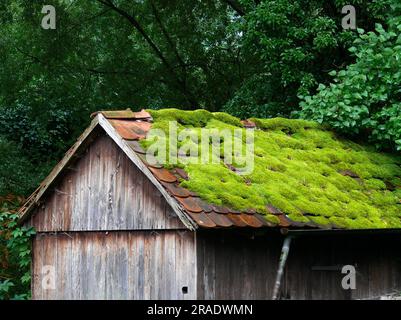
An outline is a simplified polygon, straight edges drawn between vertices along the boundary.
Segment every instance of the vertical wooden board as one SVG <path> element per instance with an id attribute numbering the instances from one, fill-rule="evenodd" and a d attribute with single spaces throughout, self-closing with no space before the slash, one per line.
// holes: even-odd
<path id="1" fill-rule="evenodd" d="M 160 271 L 165 274 L 165 283 L 161 295 L 163 297 L 166 299 L 178 299 L 177 288 L 176 284 L 177 280 L 175 268 L 176 264 L 176 238 L 178 235 L 178 233 L 171 233 L 173 234 L 164 233 L 165 239 L 162 245 L 163 264 L 164 268 Z"/>
<path id="2" fill-rule="evenodd" d="M 60 272 L 65 278 L 66 284 L 65 289 L 66 293 L 65 296 L 70 300 L 78 300 L 82 297 L 84 300 L 86 292 L 83 292 L 83 282 L 85 281 L 84 276 L 88 275 L 85 272 L 87 267 L 86 254 L 88 248 L 84 238 L 85 234 L 66 234 L 63 238 L 62 252 L 60 249 L 60 257 L 61 261 L 60 266 Z M 63 263 L 65 266 L 62 267 Z"/>
<path id="3" fill-rule="evenodd" d="M 128 250 L 127 252 L 128 246 L 124 245 L 128 240 L 128 233 L 115 233 L 116 239 L 115 245 L 116 244 L 114 257 L 115 259 L 114 268 L 116 271 L 116 278 L 117 278 L 114 295 L 115 299 L 124 300 L 128 299 Z"/>
<path id="4" fill-rule="evenodd" d="M 152 240 L 152 244 L 151 249 L 153 253 L 153 260 L 151 264 L 151 270 L 152 288 L 153 288 L 152 295 L 152 299 L 161 299 L 162 294 L 165 287 L 166 274 L 162 270 L 163 266 L 164 268 L 162 257 L 163 257 L 162 246 L 163 241 L 164 243 L 164 238 L 165 234 L 161 233 L 151 232 Z"/>
<path id="5" fill-rule="evenodd" d="M 77 234 L 72 233 L 70 234 L 66 234 L 61 236 L 57 235 L 57 279 L 57 284 L 56 286 L 58 295 L 57 299 L 67 300 L 76 299 L 76 295 L 79 294 L 74 286 L 74 280 L 81 275 L 77 269 L 78 266 L 74 264 L 73 258 L 73 254 L 74 247 L 80 243 L 79 238 Z M 85 250 L 82 247 L 81 250 Z M 51 238 L 48 239 L 51 241 Z"/>
<path id="6" fill-rule="evenodd" d="M 41 278 L 42 280 L 41 271 L 41 266 L 44 261 L 43 252 L 43 243 L 44 241 L 42 236 L 38 235 L 33 238 L 32 243 L 33 248 L 32 261 L 32 299 L 39 300 L 43 299 L 43 291 L 41 287 Z"/>
<path id="7" fill-rule="evenodd" d="M 39 270 L 39 274 L 41 274 L 43 280 L 45 276 L 50 276 L 51 272 L 55 277 L 55 283 L 56 289 L 60 280 L 58 275 L 57 256 L 57 249 L 58 241 L 57 236 L 54 240 L 54 242 L 49 241 L 49 235 L 44 235 L 43 244 L 42 259 L 41 270 Z M 51 286 L 51 283 L 46 281 L 41 281 L 41 286 L 43 293 L 43 299 L 48 300 L 57 299 L 57 290 Z M 45 273 L 45 268 L 52 268 L 47 275 Z"/>
<path id="8" fill-rule="evenodd" d="M 216 271 L 215 248 L 214 242 L 208 241 L 205 239 L 207 238 L 198 234 L 196 239 L 197 243 L 198 261 L 198 267 L 197 265 L 198 273 L 198 288 L 200 288 L 202 294 L 201 298 L 214 300 L 215 298 Z M 200 254 L 203 259 L 199 259 Z"/>
<path id="9" fill-rule="evenodd" d="M 96 152 L 91 148 L 88 152 L 88 156 L 90 157 L 89 174 L 90 178 L 89 179 L 90 190 L 89 195 L 89 199 L 91 199 L 90 204 L 88 204 L 88 216 L 89 214 L 88 221 L 89 221 L 87 230 L 97 230 L 101 229 L 98 223 L 100 195 L 98 187 L 101 183 L 100 176 L 100 155 L 98 156 Z"/>
<path id="10" fill-rule="evenodd" d="M 178 269 L 176 276 L 177 280 L 176 291 L 181 293 L 181 298 L 187 300 L 196 299 L 197 293 L 197 267 L 196 248 L 195 243 L 196 239 L 195 237 L 195 233 L 190 231 L 181 231 L 175 236 L 179 238 L 179 243 L 176 242 L 176 271 Z M 188 293 L 183 295 L 182 291 L 182 287 L 187 285 L 188 289 Z"/>
<path id="11" fill-rule="evenodd" d="M 61 208 L 63 217 L 63 224 L 59 230 L 67 230 L 71 229 L 71 210 L 72 190 L 72 186 L 71 171 L 69 171 L 66 176 L 66 179 L 63 180 L 63 189 L 65 193 L 64 198 L 62 202 L 58 203 L 60 208 Z"/>
<path id="12" fill-rule="evenodd" d="M 145 299 L 145 278 L 146 280 L 145 273 L 146 273 L 145 264 L 146 255 L 147 253 L 145 249 L 146 248 L 145 243 L 145 233 L 139 232 L 131 234 L 131 235 L 135 244 L 136 252 L 135 276 L 136 282 L 134 283 L 136 290 L 135 289 L 136 295 L 134 296 L 138 299 Z"/>
<path id="13" fill-rule="evenodd" d="M 136 295 L 136 290 L 135 290 L 137 282 L 135 271 L 136 271 L 137 267 L 136 268 L 137 262 L 137 249 L 136 244 L 133 240 L 132 233 L 129 233 L 127 236 L 128 264 L 127 268 L 128 276 L 128 281 L 127 286 L 128 284 L 127 293 L 127 299 L 129 300 L 133 300 Z"/>

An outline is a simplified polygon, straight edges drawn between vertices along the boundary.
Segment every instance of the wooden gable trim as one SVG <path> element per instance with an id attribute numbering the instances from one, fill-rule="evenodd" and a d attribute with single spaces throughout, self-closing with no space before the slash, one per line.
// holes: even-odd
<path id="1" fill-rule="evenodd" d="M 102 114 L 98 114 L 97 117 L 100 125 L 128 157 L 145 175 L 155 186 L 163 196 L 185 226 L 189 229 L 195 231 L 199 226 L 182 210 L 180 206 L 174 198 L 170 196 L 164 188 L 160 183 L 154 176 L 148 168 L 137 155 L 120 136 L 115 129 Z"/>
<path id="2" fill-rule="evenodd" d="M 68 150 L 63 158 L 53 169 L 50 173 L 19 210 L 19 223 L 23 223 L 28 217 L 33 208 L 37 205 L 44 194 L 59 175 L 68 164 L 72 161 L 74 156 L 83 143 L 86 141 L 89 136 L 93 131 L 99 124 L 98 118 L 96 116 L 92 121 L 89 127 L 88 126 L 85 130 L 77 140 L 77 142 Z"/>
<path id="3" fill-rule="evenodd" d="M 47 177 L 27 200 L 24 205 L 20 208 L 19 213 L 20 216 L 19 221 L 20 224 L 26 221 L 29 217 L 33 209 L 39 204 L 41 199 L 50 186 L 54 183 L 55 179 L 59 176 L 66 166 L 70 164 L 79 149 L 87 140 L 96 127 L 101 127 L 106 133 L 110 137 L 135 165 L 151 182 L 156 187 L 166 200 L 183 224 L 189 229 L 193 231 L 198 228 L 197 224 L 186 214 L 175 199 L 171 197 L 160 183 L 143 163 L 137 155 L 120 136 L 113 127 L 103 115 L 100 112 L 92 121 L 90 125 L 78 139 L 76 143 L 69 149 L 64 157 L 56 166 Z"/>

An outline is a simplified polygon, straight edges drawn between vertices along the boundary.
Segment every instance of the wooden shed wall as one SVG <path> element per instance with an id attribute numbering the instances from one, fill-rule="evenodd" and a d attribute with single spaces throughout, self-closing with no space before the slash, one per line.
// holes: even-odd
<path id="1" fill-rule="evenodd" d="M 251 239 L 244 235 L 228 232 L 211 232 L 198 232 L 197 239 L 198 299 L 271 299 L 281 247 L 281 239 L 277 237 L 270 237 L 262 240 L 261 238 Z"/>
<path id="2" fill-rule="evenodd" d="M 328 236 L 299 237 L 293 240 L 291 246 L 287 263 L 282 280 L 281 299 L 377 299 L 383 295 L 401 291 L 401 236 L 376 235 L 345 236 Z M 227 232 L 206 232 L 198 234 L 197 240 L 198 288 L 198 299 L 271 299 L 283 240 L 282 236 L 269 235 L 252 239 L 235 233 Z M 347 264 L 356 266 L 356 290 L 344 290 L 341 285 L 341 280 L 346 275 L 341 273 L 342 266 Z"/>
<path id="3" fill-rule="evenodd" d="M 34 241 L 33 250 L 33 270 L 32 295 L 33 299 L 162 299 L 196 299 L 196 263 L 195 234 L 189 231 L 174 231 L 170 230 L 155 232 L 140 231 L 124 232 L 92 232 L 88 233 L 80 232 L 53 234 L 38 234 Z M 44 289 L 41 282 L 46 282 L 46 277 L 44 266 L 53 266 L 55 273 L 55 289 Z M 183 293 L 182 287 L 188 287 L 188 293 Z"/>
<path id="4" fill-rule="evenodd" d="M 185 228 L 161 194 L 142 172 L 138 169 L 109 137 L 104 134 L 96 139 L 73 165 L 67 168 L 67 172 L 62 176 L 43 201 L 41 206 L 36 209 L 31 217 L 30 224 L 34 226 L 38 232 L 45 231 L 83 231 L 114 230 L 159 229 L 176 229 Z"/>
<path id="5" fill-rule="evenodd" d="M 401 235 L 393 235 L 377 234 L 373 232 L 371 234 L 351 235 L 316 236 L 295 239 L 292 243 L 283 285 L 283 297 L 289 299 L 377 299 L 381 296 L 392 293 L 401 293 Z M 356 270 L 356 290 L 344 290 L 341 285 L 341 281 L 345 274 L 340 273 L 343 265 L 354 265 Z"/>

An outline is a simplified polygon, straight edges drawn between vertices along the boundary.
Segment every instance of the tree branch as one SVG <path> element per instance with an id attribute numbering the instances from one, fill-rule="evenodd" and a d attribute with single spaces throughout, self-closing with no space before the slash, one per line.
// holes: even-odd
<path id="1" fill-rule="evenodd" d="M 238 2 L 234 0 L 223 0 L 221 1 L 225 3 L 229 6 L 241 16 L 244 16 L 245 14 L 245 12 Z"/>
<path id="2" fill-rule="evenodd" d="M 198 108 L 199 104 L 192 94 L 188 91 L 186 87 L 185 82 L 181 80 L 172 67 L 161 51 L 153 41 L 142 27 L 135 17 L 131 15 L 125 11 L 115 6 L 111 0 L 96 0 L 100 3 L 110 8 L 119 14 L 131 23 L 134 27 L 141 35 L 154 52 L 156 56 L 160 59 L 162 63 L 167 69 L 173 77 L 175 81 L 178 86 L 178 88 L 185 97 L 190 105 L 193 107 Z"/>
<path id="3" fill-rule="evenodd" d="M 154 0 L 150 0 L 151 8 L 152 8 L 152 12 L 159 26 L 169 45 L 173 51 L 178 61 L 181 66 L 184 66 L 185 64 L 180 55 L 177 49 L 167 31 L 163 25 L 161 19 L 159 15 L 156 7 L 153 1 Z"/>

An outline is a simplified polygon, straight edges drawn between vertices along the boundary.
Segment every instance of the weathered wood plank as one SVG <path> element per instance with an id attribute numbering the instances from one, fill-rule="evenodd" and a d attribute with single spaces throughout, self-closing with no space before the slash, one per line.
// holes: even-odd
<path id="1" fill-rule="evenodd" d="M 196 260 L 195 241 L 193 231 L 181 235 L 175 230 L 152 233 L 146 231 L 116 232 L 71 232 L 67 234 L 38 234 L 34 241 L 34 254 L 36 258 L 33 265 L 33 273 L 39 275 L 35 277 L 33 299 L 182 299 L 196 299 L 196 280 L 194 264 Z M 43 265 L 54 266 L 56 278 L 56 290 L 45 289 L 40 286 L 43 276 L 40 272 Z M 183 295 L 181 291 L 183 286 L 187 286 L 190 290 L 188 294 Z"/>
<path id="2" fill-rule="evenodd" d="M 44 204 L 35 210 L 32 222 L 37 231 L 97 231 L 149 229 L 179 229 L 186 228 L 173 211 L 168 203 L 153 184 L 131 161 L 108 136 L 104 135 L 98 137 L 88 148 L 86 152 L 53 188 L 51 193 L 45 198 Z"/>

